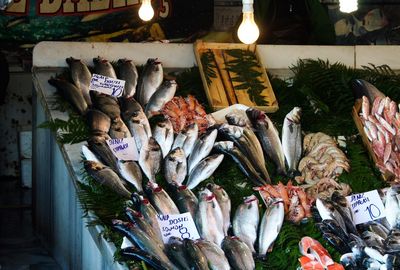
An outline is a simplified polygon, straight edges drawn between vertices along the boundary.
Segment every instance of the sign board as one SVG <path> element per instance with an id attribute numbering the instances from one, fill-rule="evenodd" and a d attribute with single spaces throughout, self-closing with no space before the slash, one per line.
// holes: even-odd
<path id="1" fill-rule="evenodd" d="M 168 243 L 170 237 L 178 237 L 182 239 L 188 238 L 194 240 L 199 239 L 200 237 L 190 212 L 186 212 L 186 213 L 174 215 L 158 215 L 158 221 L 164 243 Z"/>
<path id="2" fill-rule="evenodd" d="M 354 222 L 356 225 L 359 224 L 364 223 L 382 218 L 386 216 L 384 209 L 385 209 L 382 201 L 377 190 L 373 190 L 368 192 L 356 194 L 351 195 L 346 197 L 348 201 L 354 216 Z"/>
<path id="3" fill-rule="evenodd" d="M 134 137 L 133 137 L 128 138 L 116 139 L 107 140 L 107 143 L 114 155 L 120 160 L 128 161 L 132 160 L 136 161 L 139 159 L 139 155 Z"/>
<path id="4" fill-rule="evenodd" d="M 122 95 L 124 90 L 125 82 L 124 80 L 120 80 L 97 74 L 93 74 L 91 80 L 89 87 L 89 90 L 97 91 L 98 92 L 112 96 L 117 97 L 123 96 Z"/>

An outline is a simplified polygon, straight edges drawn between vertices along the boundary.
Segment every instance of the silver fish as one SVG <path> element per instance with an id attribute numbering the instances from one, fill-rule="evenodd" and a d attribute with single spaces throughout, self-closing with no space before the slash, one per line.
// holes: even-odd
<path id="1" fill-rule="evenodd" d="M 328 219 L 332 219 L 336 221 L 343 230 L 343 231 L 347 233 L 345 222 L 340 214 L 333 206 L 330 202 L 317 198 L 316 202 L 316 206 L 319 213 L 322 219 L 323 220 Z"/>
<path id="2" fill-rule="evenodd" d="M 214 243 L 206 240 L 202 240 L 200 239 L 195 241 L 195 244 L 201 249 L 202 253 L 206 256 L 210 269 L 215 270 L 229 270 L 231 269 L 228 261 L 223 250 L 217 245 Z"/>
<path id="3" fill-rule="evenodd" d="M 131 192 L 126 189 L 122 181 L 116 173 L 110 168 L 94 161 L 88 161 L 84 161 L 84 166 L 89 175 L 91 176 L 100 184 L 108 187 L 123 197 L 130 198 Z"/>
<path id="4" fill-rule="evenodd" d="M 102 163 L 94 153 L 89 149 L 87 145 L 82 145 L 81 149 L 82 153 L 86 160 L 93 161 L 98 162 L 96 163 L 101 163 L 102 165 Z"/>
<path id="5" fill-rule="evenodd" d="M 163 69 L 161 63 L 156 59 L 151 59 L 150 57 L 147 61 L 139 78 L 137 88 L 137 92 L 136 94 L 138 102 L 144 107 L 148 102 L 157 89 L 161 85 L 163 78 Z"/>
<path id="6" fill-rule="evenodd" d="M 114 97 L 109 95 L 104 94 L 94 91 L 90 91 L 91 98 L 93 103 L 93 107 L 101 111 L 111 118 L 111 120 L 120 117 L 121 112 L 120 109 L 117 98 Z"/>
<path id="7" fill-rule="evenodd" d="M 198 139 L 196 141 L 193 147 L 193 149 L 189 157 L 188 162 L 188 170 L 189 174 L 191 173 L 194 168 L 201 160 L 207 156 L 208 156 L 212 149 L 217 136 L 218 132 L 215 128 L 213 131 L 209 133 L 204 135 Z M 184 150 L 185 152 L 185 147 Z"/>
<path id="8" fill-rule="evenodd" d="M 182 147 L 185 153 L 185 156 L 188 157 L 191 153 L 193 149 L 195 143 L 198 137 L 198 125 L 195 123 L 193 123 L 184 130 L 179 133 L 176 137 L 173 144 L 172 149 L 176 148 L 177 147 Z"/>
<path id="9" fill-rule="evenodd" d="M 136 92 L 136 88 L 138 79 L 138 74 L 137 69 L 135 65 L 132 60 L 126 59 L 119 59 L 118 62 L 118 78 L 125 81 L 124 91 L 123 93 L 123 97 L 128 98 L 130 98 L 134 96 Z"/>
<path id="10" fill-rule="evenodd" d="M 302 152 L 301 124 L 300 120 L 301 114 L 301 108 L 295 106 L 286 116 L 283 124 L 282 135 L 282 147 L 288 166 L 289 172 L 293 172 L 297 170 L 297 168 Z"/>
<path id="11" fill-rule="evenodd" d="M 97 58 L 93 58 L 94 68 L 94 73 L 116 79 L 117 77 L 116 73 L 113 67 L 109 61 L 99 56 Z"/>
<path id="12" fill-rule="evenodd" d="M 195 221 L 201 237 L 206 240 L 213 242 L 219 246 L 220 246 L 222 242 L 224 237 L 223 226 L 223 218 L 221 209 L 214 195 L 211 191 L 206 188 L 200 191 L 198 197 L 199 201 L 198 212 L 197 210 Z"/>
<path id="13" fill-rule="evenodd" d="M 89 69 L 86 64 L 81 61 L 83 60 L 72 58 L 74 57 L 70 57 L 66 59 L 66 61 L 69 66 L 70 72 L 71 77 L 73 82 L 76 86 L 78 88 L 82 91 L 83 96 L 88 106 L 91 106 L 92 104 L 89 92 L 89 87 L 91 80 L 92 75 Z"/>
<path id="14" fill-rule="evenodd" d="M 162 83 L 151 97 L 148 102 L 145 108 L 145 113 L 148 118 L 149 118 L 154 115 L 160 114 L 160 110 L 164 107 L 164 105 L 174 97 L 177 87 L 177 83 L 173 80 L 167 80 Z"/>
<path id="15" fill-rule="evenodd" d="M 173 201 L 164 189 L 157 184 L 149 181 L 147 185 L 145 190 L 152 204 L 158 213 L 159 214 L 165 215 L 172 214 L 178 214 L 180 213 L 177 207 Z"/>
<path id="16" fill-rule="evenodd" d="M 173 183 L 173 182 L 177 183 L 181 185 L 185 179 L 187 172 L 187 161 L 185 155 L 185 154 L 182 148 L 178 147 L 170 151 L 164 160 L 164 176 L 167 182 L 169 183 Z"/>
<path id="17" fill-rule="evenodd" d="M 220 206 L 223 216 L 224 223 L 223 226 L 225 236 L 228 235 L 228 230 L 230 226 L 231 201 L 230 198 L 226 191 L 220 186 L 216 184 L 210 182 L 207 186 L 208 189 L 212 191 L 212 192 L 215 196 Z"/>
<path id="18" fill-rule="evenodd" d="M 87 122 L 92 134 L 101 134 L 108 133 L 110 129 L 111 124 L 111 120 L 109 116 L 99 110 L 91 109 L 93 110 L 88 110 L 86 114 L 86 122 Z"/>
<path id="19" fill-rule="evenodd" d="M 229 263 L 234 270 L 251 270 L 255 269 L 255 263 L 251 251 L 246 244 L 236 237 L 226 236 L 222 243 L 222 248 L 226 255 L 228 259 Z"/>
<path id="20" fill-rule="evenodd" d="M 259 215 L 258 200 L 254 194 L 244 198 L 243 202 L 237 208 L 235 214 L 233 218 L 233 229 L 234 235 L 238 237 L 245 243 L 246 243 L 250 250 L 255 254 L 254 244 L 257 238 L 257 234 L 259 221 Z"/>
<path id="21" fill-rule="evenodd" d="M 104 135 L 99 135 L 91 136 L 87 141 L 89 149 L 107 166 L 111 167 L 114 171 L 118 171 L 117 160 L 117 159 L 112 152 L 107 143 L 108 142 L 106 141 L 111 139 L 108 134 L 102 134 Z"/>
<path id="22" fill-rule="evenodd" d="M 172 124 L 170 120 L 168 119 L 164 119 L 164 120 L 157 122 L 153 127 L 152 131 L 152 135 L 161 147 L 163 158 L 168 154 L 171 149 L 174 139 L 174 133 Z"/>
<path id="23" fill-rule="evenodd" d="M 399 190 L 400 186 L 392 186 L 387 190 L 386 195 L 385 208 L 386 218 L 389 224 L 391 229 L 400 229 L 400 195 Z"/>
<path id="24" fill-rule="evenodd" d="M 192 269 L 205 270 L 209 270 L 207 258 L 205 256 L 202 252 L 200 248 L 196 245 L 194 241 L 188 238 L 184 238 L 183 241 L 186 252 L 187 257 Z"/>
<path id="25" fill-rule="evenodd" d="M 112 120 L 109 132 L 110 137 L 114 139 L 119 139 L 128 138 L 132 137 L 131 133 L 127 126 L 126 125 L 120 117 L 118 117 Z"/>
<path id="26" fill-rule="evenodd" d="M 186 258 L 186 249 L 183 244 L 183 240 L 177 237 L 172 236 L 171 238 L 170 236 L 168 243 L 166 247 L 167 253 L 171 260 L 181 269 L 191 269 L 190 265 L 188 261 L 188 258 Z"/>
<path id="27" fill-rule="evenodd" d="M 187 186 L 190 190 L 194 188 L 203 181 L 210 177 L 218 167 L 221 163 L 225 155 L 221 154 L 216 154 L 208 157 L 207 157 L 199 162 L 190 173 L 187 182 Z"/>
<path id="28" fill-rule="evenodd" d="M 161 148 L 160 147 L 156 140 L 152 137 L 150 137 L 146 143 L 147 144 L 143 145 L 139 155 L 139 164 L 141 168 L 146 176 L 150 181 L 154 182 L 156 181 L 155 177 L 158 172 L 159 172 L 161 164 L 162 158 Z"/>
<path id="29" fill-rule="evenodd" d="M 253 108 L 249 108 L 246 112 L 254 127 L 256 131 L 256 134 L 263 148 L 265 154 L 276 164 L 278 173 L 286 174 L 285 161 L 285 157 L 283 151 L 282 144 L 279 135 L 278 131 L 272 122 L 267 115 L 263 112 L 259 110 Z"/>
<path id="30" fill-rule="evenodd" d="M 190 189 L 189 189 L 184 185 L 178 185 L 177 183 L 173 182 L 171 184 L 171 190 L 172 196 L 180 212 L 183 213 L 190 212 L 191 216 L 195 219 L 197 209 L 198 207 L 198 199 Z"/>
<path id="31" fill-rule="evenodd" d="M 118 165 L 119 173 L 123 178 L 124 179 L 130 183 L 135 186 L 135 187 L 138 192 L 142 192 L 143 191 L 142 184 L 142 174 L 139 165 L 134 161 L 128 161 L 118 160 Z"/>
<path id="32" fill-rule="evenodd" d="M 251 124 L 245 114 L 242 113 L 237 111 L 233 111 L 225 115 L 225 119 L 226 119 L 229 125 L 233 125 L 243 127 L 251 127 Z"/>
<path id="33" fill-rule="evenodd" d="M 271 199 L 268 203 L 266 211 L 264 213 L 259 229 L 259 238 L 258 255 L 265 256 L 268 251 L 271 251 L 273 244 L 279 233 L 283 223 L 285 213 L 284 212 L 284 204 L 282 199 Z"/>

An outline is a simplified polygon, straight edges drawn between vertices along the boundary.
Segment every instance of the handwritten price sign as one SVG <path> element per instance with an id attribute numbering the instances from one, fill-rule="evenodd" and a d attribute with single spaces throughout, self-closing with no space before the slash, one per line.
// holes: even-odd
<path id="1" fill-rule="evenodd" d="M 358 194 L 351 195 L 346 197 L 351 207 L 354 217 L 354 221 L 356 225 L 385 217 L 385 213 L 384 209 L 385 209 L 382 201 L 377 190 L 367 192 Z"/>
<path id="2" fill-rule="evenodd" d="M 118 97 L 122 96 L 124 90 L 125 82 L 124 80 L 120 80 L 97 74 L 93 74 L 91 80 L 89 87 L 89 90 L 93 90 L 102 93 L 116 97 Z"/>
<path id="3" fill-rule="evenodd" d="M 158 221 L 159 225 L 162 235 L 164 243 L 168 243 L 170 237 L 178 237 L 182 239 L 188 238 L 194 240 L 199 239 L 200 237 L 191 215 L 189 212 L 181 214 L 175 215 L 158 215 Z"/>
<path id="4" fill-rule="evenodd" d="M 115 139 L 107 140 L 107 143 L 109 147 L 112 151 L 115 156 L 120 160 L 124 160 L 126 161 L 131 160 L 135 160 L 135 161 L 139 159 L 139 155 L 135 141 L 135 140 L 132 136 L 131 138 Z"/>

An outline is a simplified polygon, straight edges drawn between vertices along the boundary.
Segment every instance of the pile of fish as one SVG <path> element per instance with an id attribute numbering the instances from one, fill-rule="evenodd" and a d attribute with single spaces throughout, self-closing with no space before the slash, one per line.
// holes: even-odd
<path id="1" fill-rule="evenodd" d="M 355 225 L 352 212 L 348 202 L 345 197 L 338 192 L 334 192 L 331 198 L 326 200 L 317 199 L 316 204 L 317 209 L 322 221 L 317 225 L 324 237 L 336 250 L 342 254 L 341 261 L 345 268 L 350 270 L 361 269 L 400 269 L 400 186 L 392 186 L 386 190 L 382 190 L 382 199 L 384 203 L 386 217 L 363 224 Z"/>

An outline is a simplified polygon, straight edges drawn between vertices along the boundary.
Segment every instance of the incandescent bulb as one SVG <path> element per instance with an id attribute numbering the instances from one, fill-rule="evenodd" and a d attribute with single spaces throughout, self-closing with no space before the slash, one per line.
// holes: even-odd
<path id="1" fill-rule="evenodd" d="M 357 10 L 358 8 L 358 4 L 357 0 L 340 0 L 339 3 L 339 7 L 340 11 L 346 13 L 350 13 Z"/>
<path id="2" fill-rule="evenodd" d="M 154 15 L 154 11 L 151 4 L 151 0 L 142 0 L 142 4 L 140 8 L 139 9 L 138 13 L 140 18 L 144 21 L 148 21 L 152 19 Z"/>
<path id="3" fill-rule="evenodd" d="M 244 0 L 242 1 L 243 5 L 243 19 L 238 29 L 237 34 L 240 41 L 246 44 L 251 44 L 255 42 L 258 38 L 259 36 L 259 30 L 254 20 L 253 5 L 253 0 Z"/>

